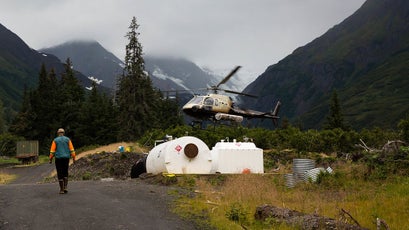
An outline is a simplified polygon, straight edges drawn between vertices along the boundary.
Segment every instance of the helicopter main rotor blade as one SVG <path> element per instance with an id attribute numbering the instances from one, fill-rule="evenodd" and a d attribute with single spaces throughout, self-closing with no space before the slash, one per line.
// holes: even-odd
<path id="1" fill-rule="evenodd" d="M 231 93 L 241 95 L 250 97 L 257 98 L 257 96 L 245 93 L 239 92 L 228 90 L 222 89 L 220 89 L 218 90 L 222 90 L 228 93 Z"/>
<path id="2" fill-rule="evenodd" d="M 160 92 L 168 94 L 171 93 L 176 93 L 176 94 L 180 93 L 187 92 L 192 95 L 195 95 L 194 90 L 188 89 L 180 89 L 178 90 L 160 90 Z"/>
<path id="3" fill-rule="evenodd" d="M 215 88 L 217 88 L 222 84 L 223 84 L 229 80 L 241 67 L 242 66 L 238 66 L 234 68 L 219 84 L 217 84 Z"/>

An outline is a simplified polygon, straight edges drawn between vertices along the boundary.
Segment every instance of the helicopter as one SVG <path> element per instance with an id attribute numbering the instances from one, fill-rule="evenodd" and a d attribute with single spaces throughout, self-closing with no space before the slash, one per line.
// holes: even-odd
<path id="1" fill-rule="evenodd" d="M 220 86 L 228 81 L 242 66 L 236 66 L 219 84 L 204 89 L 214 91 L 206 95 L 196 95 L 182 107 L 182 112 L 196 120 L 192 121 L 191 125 L 198 123 L 202 126 L 204 120 L 209 120 L 215 123 L 222 121 L 228 121 L 237 123 L 241 123 L 244 118 L 250 119 L 255 118 L 268 119 L 272 119 L 273 122 L 277 127 L 279 118 L 278 113 L 281 105 L 281 101 L 278 101 L 273 111 L 267 112 L 263 112 L 247 109 L 240 108 L 236 106 L 233 100 L 230 96 L 223 94 L 218 94 L 219 91 L 223 91 L 227 93 L 231 93 L 251 97 L 257 97 L 253 95 L 219 88 Z"/>

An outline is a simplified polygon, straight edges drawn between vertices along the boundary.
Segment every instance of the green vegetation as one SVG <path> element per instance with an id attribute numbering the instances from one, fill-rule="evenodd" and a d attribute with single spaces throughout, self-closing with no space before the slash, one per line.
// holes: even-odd
<path id="1" fill-rule="evenodd" d="M 4 112 L 3 103 L 1 99 L 0 100 L 0 134 L 1 134 L 5 131 L 5 127 Z"/>
<path id="2" fill-rule="evenodd" d="M 298 229 L 284 224 L 281 220 L 270 218 L 263 220 L 255 220 L 254 215 L 257 207 L 266 204 L 310 214 L 314 213 L 335 219 L 346 219 L 341 209 L 346 210 L 361 226 L 371 229 L 375 229 L 376 218 L 381 218 L 389 225 L 390 229 L 398 229 L 409 224 L 409 217 L 407 204 L 409 200 L 409 196 L 407 192 L 409 188 L 409 179 L 405 177 L 398 177 L 384 181 L 364 181 L 353 175 L 358 173 L 362 166 L 355 164 L 343 163 L 333 168 L 338 172 L 334 175 L 325 176 L 320 183 L 300 183 L 292 189 L 285 187 L 283 176 L 279 174 L 273 175 L 229 175 L 223 185 L 216 186 L 211 185 L 205 177 L 198 177 L 196 191 L 194 198 L 184 194 L 178 194 L 180 198 L 175 203 L 174 211 L 187 219 L 198 219 L 202 226 L 207 226 L 200 229 L 240 229 L 244 226 L 248 229 Z M 353 223 L 349 218 L 348 223 Z"/>
<path id="3" fill-rule="evenodd" d="M 166 99 L 162 99 L 160 92 L 154 89 L 151 80 L 145 71 L 144 65 L 144 61 L 142 57 L 142 46 L 138 40 L 139 33 L 137 31 L 139 26 L 136 21 L 134 16 L 126 36 L 129 42 L 126 47 L 125 66 L 123 75 L 119 77 L 118 86 L 119 88 L 116 95 L 116 100 L 118 107 L 118 120 L 120 128 L 118 131 L 118 138 L 123 141 L 128 141 L 135 140 L 141 136 L 145 131 L 155 127 L 165 128 L 171 125 L 180 124 L 181 120 L 178 114 L 177 104 Z"/>
<path id="4" fill-rule="evenodd" d="M 198 137 L 211 147 L 219 140 L 227 138 L 242 141 L 247 138 L 251 139 L 260 147 L 264 148 L 264 163 L 266 175 L 219 175 L 188 177 L 184 175 L 178 176 L 178 184 L 192 193 L 177 193 L 178 198 L 175 204 L 174 211 L 185 219 L 196 220 L 201 229 L 240 229 L 244 227 L 250 229 L 292 229 L 296 228 L 273 218 L 268 218 L 263 221 L 255 220 L 254 215 L 257 206 L 266 204 L 307 213 L 314 213 L 335 219 L 346 218 L 341 209 L 345 210 L 364 227 L 373 229 L 376 218 L 381 218 L 393 229 L 408 225 L 409 216 L 406 205 L 409 201 L 409 194 L 405 193 L 409 188 L 409 147 L 404 143 L 393 151 L 381 150 L 388 141 L 403 139 L 406 126 L 400 125 L 397 131 L 375 128 L 358 131 L 337 129 L 320 130 L 304 130 L 289 125 L 285 128 L 273 130 L 257 129 L 250 129 L 242 127 L 209 126 L 205 131 L 186 126 L 180 126 L 164 130 L 152 130 L 145 133 L 140 142 L 152 146 L 155 140 L 161 139 L 167 134 L 176 137 L 190 135 Z M 326 173 L 319 175 L 316 183 L 308 182 L 299 183 L 292 189 L 286 188 L 284 174 L 291 172 L 292 158 L 305 158 L 314 159 L 318 167 L 330 167 L 334 170 L 333 174 Z M 404 124 L 407 120 L 402 120 L 399 124 Z M 367 145 L 367 149 L 363 148 L 363 143 Z"/>
<path id="5" fill-rule="evenodd" d="M 6 184 L 12 181 L 16 178 L 16 175 L 12 175 L 0 173 L 0 185 L 2 184 Z"/>
<path id="6" fill-rule="evenodd" d="M 16 154 L 16 145 L 17 141 L 23 140 L 23 138 L 15 135 L 13 135 L 10 133 L 2 133 L 4 134 L 0 134 L 0 156 L 15 156 Z"/>
<path id="7" fill-rule="evenodd" d="M 17 164 L 19 163 L 18 159 L 13 157 L 3 156 L 4 157 L 0 157 L 0 165 L 5 164 Z"/>
<path id="8" fill-rule="evenodd" d="M 337 90 L 334 90 L 332 96 L 331 95 L 330 106 L 329 114 L 327 117 L 327 121 L 324 125 L 324 128 L 329 129 L 334 129 L 338 128 L 342 129 L 346 129 L 346 127 L 343 120 L 343 116 L 341 110 L 340 103 L 339 105 L 338 95 L 336 91 Z"/>
<path id="9" fill-rule="evenodd" d="M 35 89 L 25 89 L 20 111 L 15 116 L 8 130 L 12 135 L 22 139 L 39 141 L 40 149 L 40 154 L 48 154 L 49 148 L 58 128 L 64 128 L 67 136 L 71 138 L 76 148 L 91 145 L 104 145 L 120 141 L 136 140 L 147 130 L 154 128 L 166 128 L 183 123 L 175 100 L 163 99 L 160 92 L 153 88 L 151 81 L 144 69 L 144 61 L 142 57 L 142 47 L 137 38 L 137 27 L 136 20 L 134 17 L 126 37 L 130 40 L 126 47 L 125 68 L 123 75 L 119 77 L 118 88 L 115 98 L 101 90 L 99 86 L 94 82 L 91 90 L 87 91 L 81 86 L 72 68 L 73 64 L 69 58 L 65 62 L 65 68 L 61 76 L 56 76 L 54 68 L 48 71 L 44 63 L 38 75 L 38 84 Z M 12 155 L 16 152 L 7 144 L 5 154 Z M 0 135 L 2 124 L 0 118 Z M 0 138 L 1 143 L 4 138 Z"/>
<path id="10" fill-rule="evenodd" d="M 260 148 L 265 150 L 272 149 L 294 149 L 301 154 L 305 152 L 316 152 L 343 153 L 354 152 L 356 149 L 355 145 L 360 143 L 360 138 L 369 146 L 376 148 L 381 148 L 389 140 L 395 140 L 403 137 L 397 131 L 389 130 L 383 130 L 379 128 L 365 129 L 358 131 L 337 129 L 323 130 L 305 130 L 289 125 L 285 128 L 281 129 L 269 130 L 261 128 L 247 128 L 240 126 L 234 127 L 209 125 L 206 129 L 202 130 L 188 126 L 178 126 L 173 128 L 163 129 L 153 129 L 146 132 L 138 142 L 148 146 L 153 146 L 156 140 L 162 140 L 167 135 L 171 135 L 174 137 L 179 137 L 187 135 L 194 136 L 204 141 L 210 148 L 223 139 L 227 139 L 241 141 L 245 139 L 250 139 Z"/>

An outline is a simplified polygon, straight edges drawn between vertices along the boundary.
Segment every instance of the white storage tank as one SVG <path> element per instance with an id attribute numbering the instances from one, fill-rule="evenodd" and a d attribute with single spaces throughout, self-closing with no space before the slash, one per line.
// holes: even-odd
<path id="1" fill-rule="evenodd" d="M 156 146 L 148 154 L 146 162 L 146 167 L 147 173 L 157 174 L 160 173 L 189 174 L 209 174 L 211 170 L 212 162 L 210 151 L 207 145 L 201 140 L 195 137 L 189 136 L 179 138 L 169 141 Z"/>
<path id="2" fill-rule="evenodd" d="M 251 142 L 236 142 L 235 140 L 232 142 L 219 142 L 212 148 L 211 153 L 212 159 L 213 161 L 211 173 L 229 173 L 233 174 L 244 173 L 264 173 L 263 156 L 263 149 L 257 148 L 255 144 Z"/>

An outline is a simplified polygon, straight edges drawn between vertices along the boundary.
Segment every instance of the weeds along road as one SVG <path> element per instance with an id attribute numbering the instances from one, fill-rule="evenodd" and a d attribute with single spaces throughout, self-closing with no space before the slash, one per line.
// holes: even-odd
<path id="1" fill-rule="evenodd" d="M 169 187 L 147 184 L 139 180 L 95 181 L 70 181 L 68 194 L 58 194 L 59 189 L 57 183 L 36 183 L 43 178 L 32 179 L 31 175 L 40 175 L 51 168 L 47 165 L 41 165 L 37 167 L 25 167 L 20 177 L 14 183 L 6 185 L 0 185 L 0 230 L 12 230 L 26 229 L 34 230 L 63 229 L 148 229 L 195 229 L 193 225 L 182 220 L 177 216 L 169 211 L 169 204 L 173 198 L 168 193 Z M 15 169 L 6 169 L 9 173 Z"/>

